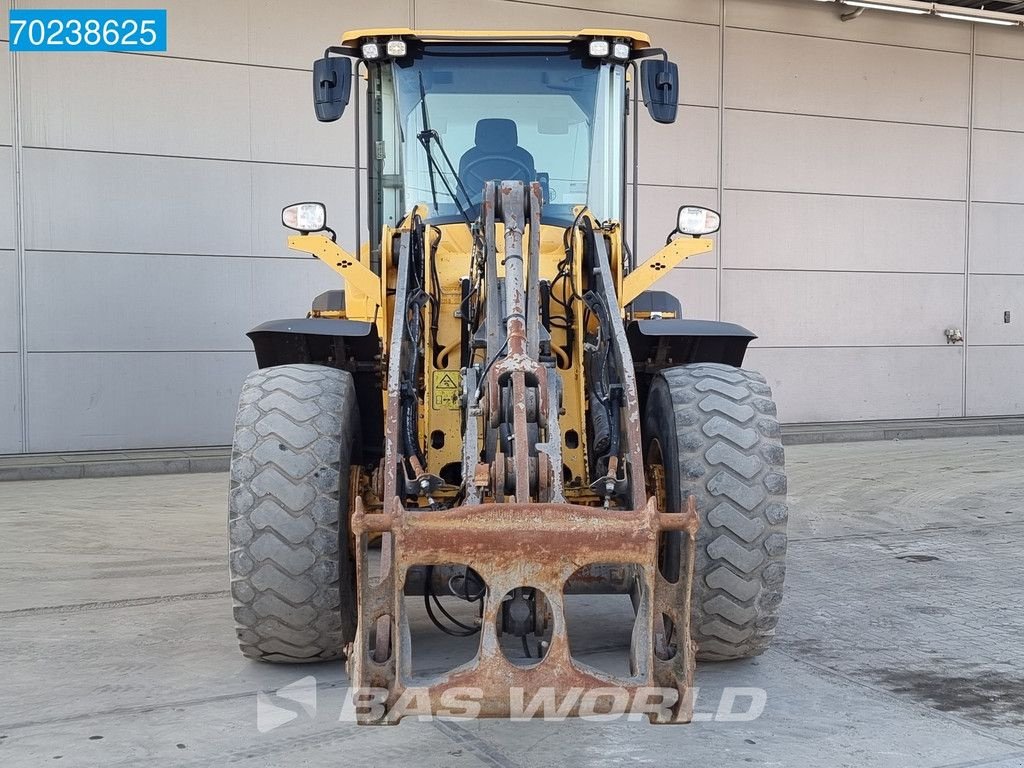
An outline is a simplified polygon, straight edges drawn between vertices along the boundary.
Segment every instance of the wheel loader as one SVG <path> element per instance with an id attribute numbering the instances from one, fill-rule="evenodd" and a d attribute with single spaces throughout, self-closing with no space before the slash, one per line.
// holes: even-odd
<path id="1" fill-rule="evenodd" d="M 350 252 L 339 243 L 322 202 L 297 203 L 281 213 L 290 248 L 315 256 L 343 279 L 343 286 L 316 297 L 307 316 L 264 323 L 250 332 L 258 366 L 241 388 L 230 470 L 230 574 L 238 641 L 244 656 L 268 662 L 346 661 L 360 724 L 394 724 L 408 714 L 411 697 L 429 714 L 450 712 L 454 700 L 478 717 L 522 717 L 522 705 L 554 696 L 566 716 L 611 712 L 613 705 L 657 704 L 641 711 L 654 723 L 690 721 L 695 661 L 745 658 L 763 652 L 774 634 L 782 596 L 787 516 L 784 456 L 772 393 L 763 376 L 741 366 L 753 333 L 732 323 L 684 318 L 679 300 L 652 287 L 687 258 L 711 251 L 720 215 L 682 200 L 662 248 L 643 257 L 637 253 L 640 118 L 671 132 L 681 97 L 678 67 L 641 32 L 605 29 L 570 31 L 421 31 L 393 28 L 352 31 L 313 64 L 315 117 L 325 123 L 353 116 L 357 160 L 350 209 L 358 246 Z M 566 607 L 575 597 L 627 595 L 633 618 L 627 671 L 615 676 L 586 662 L 570 640 Z M 474 644 L 474 658 L 443 673 L 413 671 L 410 616 L 420 600 L 436 630 Z"/>

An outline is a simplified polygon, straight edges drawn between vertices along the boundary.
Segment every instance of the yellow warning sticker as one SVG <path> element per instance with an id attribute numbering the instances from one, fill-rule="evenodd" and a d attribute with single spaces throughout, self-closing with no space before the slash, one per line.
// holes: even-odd
<path id="1" fill-rule="evenodd" d="M 461 374 L 456 371 L 434 371 L 432 375 L 432 406 L 434 410 L 458 410 L 460 406 L 461 388 Z"/>

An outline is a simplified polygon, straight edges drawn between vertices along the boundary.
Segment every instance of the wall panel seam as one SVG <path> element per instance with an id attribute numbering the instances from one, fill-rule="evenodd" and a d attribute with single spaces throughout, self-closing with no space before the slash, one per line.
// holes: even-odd
<path id="1" fill-rule="evenodd" d="M 28 351 L 27 355 L 57 355 L 80 354 L 96 355 L 111 354 L 236 354 L 254 354 L 252 349 L 160 349 L 147 348 L 143 349 L 33 349 Z"/>
<path id="2" fill-rule="evenodd" d="M 719 78 L 718 109 L 718 132 L 717 205 L 719 213 L 724 209 L 725 135 L 725 63 L 726 52 L 725 48 L 727 0 L 720 0 L 719 37 Z M 720 232 L 716 250 L 716 320 L 722 320 L 723 288 L 723 267 L 724 263 L 723 240 L 724 234 Z"/>
<path id="3" fill-rule="evenodd" d="M 725 191 L 777 194 L 812 195 L 846 198 L 854 198 L 932 202 L 965 203 L 966 197 L 951 198 L 947 197 L 926 197 L 907 195 L 894 195 L 870 194 L 847 192 L 831 192 L 790 189 L 755 188 L 751 187 L 734 187 L 726 186 Z M 1024 201 L 1018 203 L 1009 200 L 1009 204 L 1024 204 Z"/>
<path id="4" fill-rule="evenodd" d="M 129 51 L 107 51 L 108 54 L 143 57 L 154 59 L 223 65 L 294 72 L 304 72 L 313 73 L 311 68 L 269 64 L 263 64 L 252 62 L 246 62 L 177 55 L 162 53 L 145 53 Z"/>
<path id="5" fill-rule="evenodd" d="M 815 119 L 840 120 L 854 122 L 865 122 L 889 125 L 899 125 L 943 129 L 959 130 L 964 131 L 968 129 L 968 124 L 942 123 L 936 123 L 880 118 L 858 117 L 854 116 L 804 112 L 728 106 L 727 110 L 733 112 L 743 112 L 747 113 L 803 117 Z"/>
<path id="6" fill-rule="evenodd" d="M 19 366 L 20 370 L 21 452 L 30 452 L 27 353 L 27 303 L 24 216 L 24 191 L 19 79 L 19 57 L 14 53 L 9 53 L 11 98 L 10 103 L 12 119 L 12 152 L 15 229 L 15 252 L 17 268 L 18 290 Z M 12 0 L 10 7 L 14 9 L 18 3 Z"/>
<path id="7" fill-rule="evenodd" d="M 197 252 L 163 252 L 138 250 L 122 251 L 102 249 L 68 248 L 27 248 L 25 253 L 56 254 L 107 255 L 116 256 L 167 257 L 246 259 L 301 261 L 309 262 L 310 258 L 309 254 L 297 252 L 291 255 L 248 253 L 240 254 Z M 1 249 L 0 252 L 9 252 Z"/>
<path id="8" fill-rule="evenodd" d="M 40 354 L 253 354 L 253 349 L 31 349 L 29 355 Z"/>
<path id="9" fill-rule="evenodd" d="M 995 54 L 975 53 L 976 58 L 990 59 L 1015 62 L 1020 63 L 1024 63 L 1024 57 L 1019 58 L 1010 56 L 1004 56 Z"/>
<path id="10" fill-rule="evenodd" d="M 840 275 L 893 275 L 962 277 L 962 271 L 894 270 L 866 269 L 850 269 L 836 268 L 832 269 L 818 268 L 787 267 L 783 266 L 776 267 L 725 266 L 723 271 L 736 272 L 806 273 Z"/>
<path id="11" fill-rule="evenodd" d="M 356 170 L 350 165 L 334 165 L 316 162 L 293 162 L 212 156 L 187 155 L 149 152 L 139 152 L 120 150 L 110 150 L 80 147 L 55 147 L 30 144 L 26 144 L 21 148 L 37 151 L 62 152 L 74 152 L 86 154 L 116 155 L 130 157 L 142 157 L 181 160 L 192 160 L 210 162 L 239 163 L 251 165 L 276 165 L 301 168 L 319 168 L 339 170 Z"/>
<path id="12" fill-rule="evenodd" d="M 977 132 L 992 133 L 1017 134 L 1024 134 L 1024 130 L 1020 130 L 1001 128 L 996 128 L 980 126 L 973 126 L 973 130 Z"/>
<path id="13" fill-rule="evenodd" d="M 976 62 L 975 56 L 977 25 L 971 24 L 971 48 L 968 105 L 968 136 L 966 164 L 965 239 L 963 285 L 963 322 L 964 350 L 962 358 L 962 415 L 966 418 L 968 411 L 968 396 L 970 341 L 970 278 L 971 240 L 973 169 L 974 125 Z"/>
<path id="14" fill-rule="evenodd" d="M 726 25 L 731 29 L 745 30 L 773 34 L 822 40 L 829 42 L 846 42 L 891 48 L 937 52 L 967 56 L 971 55 L 969 50 L 956 50 L 944 48 L 866 40 L 858 40 L 848 38 L 797 32 L 790 30 L 777 30 L 739 24 L 737 25 Z"/>
<path id="15" fill-rule="evenodd" d="M 806 345 L 793 344 L 781 345 L 765 345 L 759 344 L 755 341 L 750 344 L 749 349 L 774 350 L 824 350 L 867 349 L 881 350 L 892 349 L 927 349 L 940 350 L 947 349 L 949 345 L 943 343 L 939 344 L 922 344 L 914 343 L 896 344 L 892 343 L 872 345 L 868 344 L 824 344 L 816 345 L 812 344 Z M 996 346 L 1015 346 L 1013 345 L 992 345 Z"/>

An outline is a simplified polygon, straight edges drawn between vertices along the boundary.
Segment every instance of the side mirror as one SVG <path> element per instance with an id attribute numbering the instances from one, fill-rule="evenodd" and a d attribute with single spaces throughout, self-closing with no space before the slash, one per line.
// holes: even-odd
<path id="1" fill-rule="evenodd" d="M 722 219 L 718 213 L 709 209 L 697 206 L 682 206 L 679 210 L 677 216 L 677 224 L 675 233 L 691 236 L 696 238 L 719 231 Z"/>
<path id="2" fill-rule="evenodd" d="M 649 59 L 641 62 L 641 81 L 643 101 L 653 119 L 660 123 L 674 123 L 677 114 L 679 89 L 678 68 L 675 63 L 660 59 Z"/>
<path id="3" fill-rule="evenodd" d="M 352 61 L 346 57 L 329 57 L 315 60 L 313 70 L 313 95 L 315 112 L 317 120 L 323 122 L 333 122 L 341 117 L 350 98 L 351 90 Z"/>
<path id="4" fill-rule="evenodd" d="M 320 202 L 306 202 L 289 205 L 283 209 L 281 217 L 282 223 L 285 227 L 305 234 L 326 230 L 326 207 Z"/>

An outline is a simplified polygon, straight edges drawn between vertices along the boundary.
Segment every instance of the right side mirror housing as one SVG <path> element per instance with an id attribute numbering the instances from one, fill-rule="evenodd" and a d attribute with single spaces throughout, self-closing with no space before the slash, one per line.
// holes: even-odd
<path id="1" fill-rule="evenodd" d="M 352 61 L 346 57 L 328 57 L 315 60 L 313 70 L 313 93 L 316 118 L 321 122 L 334 122 L 342 116 L 350 98 L 352 83 Z"/>
<path id="2" fill-rule="evenodd" d="M 678 68 L 675 63 L 661 59 L 642 60 L 640 69 L 643 100 L 652 118 L 659 123 L 674 123 L 677 114 L 679 89 Z"/>

